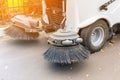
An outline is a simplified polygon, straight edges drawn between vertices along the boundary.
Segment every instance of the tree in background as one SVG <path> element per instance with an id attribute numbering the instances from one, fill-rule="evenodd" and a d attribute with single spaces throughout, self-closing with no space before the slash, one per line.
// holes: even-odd
<path id="1" fill-rule="evenodd" d="M 42 13 L 42 2 L 41 4 L 42 0 L 27 0 L 29 1 L 25 3 L 26 7 L 28 7 L 28 12 L 26 13 L 33 15 L 40 16 Z"/>
<path id="2" fill-rule="evenodd" d="M 0 0 L 0 25 L 2 25 L 6 24 L 6 20 L 8 20 L 7 7 L 6 5 L 8 4 L 6 2 L 8 1 L 4 0 Z"/>
<path id="3" fill-rule="evenodd" d="M 7 8 L 6 4 L 6 0 L 0 0 L 0 19 L 6 19 L 8 15 L 7 16 L 6 8 Z"/>

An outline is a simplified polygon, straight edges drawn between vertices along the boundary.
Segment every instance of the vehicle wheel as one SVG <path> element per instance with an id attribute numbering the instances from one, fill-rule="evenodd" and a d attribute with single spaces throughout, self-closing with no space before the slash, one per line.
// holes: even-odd
<path id="1" fill-rule="evenodd" d="M 88 48 L 91 52 L 95 52 L 100 50 L 104 45 L 107 41 L 109 33 L 109 29 L 107 23 L 103 20 L 99 20 L 97 21 L 91 25 L 83 29 L 82 28 L 81 34 L 80 34 L 83 39 L 83 45 Z"/>

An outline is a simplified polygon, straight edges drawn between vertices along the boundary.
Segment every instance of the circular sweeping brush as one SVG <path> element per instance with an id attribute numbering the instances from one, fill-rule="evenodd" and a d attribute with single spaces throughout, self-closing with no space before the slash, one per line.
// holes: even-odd
<path id="1" fill-rule="evenodd" d="M 76 33 L 69 31 L 64 31 L 58 30 L 58 31 L 49 36 L 48 42 L 52 45 L 44 54 L 44 58 L 50 62 L 52 63 L 67 64 L 77 63 L 82 62 L 89 57 L 90 53 L 90 51 L 88 51 L 85 47 L 80 44 L 82 41 L 82 39 L 78 37 L 80 36 Z"/>
<path id="2" fill-rule="evenodd" d="M 89 57 L 90 54 L 88 50 L 86 49 L 81 45 L 76 45 L 76 46 L 62 47 L 53 46 L 49 48 L 45 54 L 44 53 L 45 59 L 46 59 L 50 62 L 54 63 L 67 64 L 77 63 L 82 62 Z"/>
<path id="3" fill-rule="evenodd" d="M 39 33 L 37 32 L 25 32 L 25 30 L 19 27 L 12 25 L 6 29 L 5 30 L 5 34 L 6 34 L 11 37 L 16 39 L 23 40 L 34 40 L 38 38 L 39 37 Z"/>

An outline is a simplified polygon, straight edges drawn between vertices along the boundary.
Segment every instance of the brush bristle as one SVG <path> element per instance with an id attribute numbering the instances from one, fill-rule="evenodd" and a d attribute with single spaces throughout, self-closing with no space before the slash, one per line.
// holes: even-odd
<path id="1" fill-rule="evenodd" d="M 77 63 L 82 62 L 89 57 L 90 53 L 90 52 L 81 45 L 75 45 L 77 46 L 65 47 L 61 47 L 51 46 L 44 54 L 45 59 L 46 59 L 50 62 L 54 63 L 67 64 Z"/>
<path id="2" fill-rule="evenodd" d="M 39 33 L 37 32 L 30 32 L 32 33 L 25 32 L 25 30 L 21 28 L 15 26 L 11 26 L 9 27 L 5 30 L 5 34 L 6 34 L 11 37 L 16 39 L 23 40 L 34 40 L 38 38 L 39 37 Z"/>

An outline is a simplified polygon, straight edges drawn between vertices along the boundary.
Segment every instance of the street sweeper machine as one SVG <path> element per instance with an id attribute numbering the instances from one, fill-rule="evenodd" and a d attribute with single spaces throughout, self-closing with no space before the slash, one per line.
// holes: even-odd
<path id="1" fill-rule="evenodd" d="M 53 32 L 49 35 L 48 42 L 51 46 L 44 54 L 45 59 L 46 59 L 50 62 L 55 63 L 66 64 L 70 64 L 83 61 L 87 58 L 89 57 L 90 53 L 92 53 L 100 50 L 104 45 L 107 41 L 111 39 L 114 33 L 120 31 L 120 0 L 71 0 L 42 0 L 42 9 L 43 7 L 42 14 L 43 12 L 42 18 L 38 21 L 29 16 L 22 15 L 18 15 L 13 18 L 12 19 L 13 24 L 5 30 L 6 34 L 7 34 L 12 37 L 17 39 L 28 40 L 32 40 L 38 38 L 40 33 L 38 32 L 44 31 L 47 33 Z"/>

